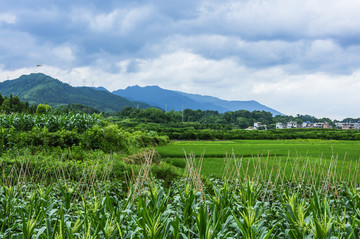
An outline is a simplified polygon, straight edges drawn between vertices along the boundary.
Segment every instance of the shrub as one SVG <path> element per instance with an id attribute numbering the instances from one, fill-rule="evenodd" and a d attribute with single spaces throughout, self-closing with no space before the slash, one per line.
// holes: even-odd
<path id="1" fill-rule="evenodd" d="M 43 114 L 51 112 L 52 108 L 47 104 L 40 104 L 37 106 L 36 113 L 37 114 Z"/>

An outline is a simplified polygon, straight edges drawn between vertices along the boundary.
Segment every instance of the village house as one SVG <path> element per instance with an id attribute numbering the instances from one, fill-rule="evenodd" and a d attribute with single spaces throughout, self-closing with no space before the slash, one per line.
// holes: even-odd
<path id="1" fill-rule="evenodd" d="M 359 122 L 355 123 L 351 123 L 348 122 L 344 123 L 335 123 L 335 126 L 338 128 L 340 128 L 344 130 L 351 129 L 360 129 L 360 124 Z"/>
<path id="2" fill-rule="evenodd" d="M 287 128 L 297 128 L 297 121 L 291 121 L 287 123 Z"/>
<path id="3" fill-rule="evenodd" d="M 324 127 L 324 123 L 318 123 L 320 122 L 316 123 L 313 123 L 311 128 L 323 128 Z"/>
<path id="4" fill-rule="evenodd" d="M 307 122 L 303 122 L 302 127 L 303 128 L 311 128 L 312 127 L 312 123 L 309 121 L 305 121 Z"/>
<path id="5" fill-rule="evenodd" d="M 284 127 L 283 123 L 279 122 L 277 122 L 276 125 L 276 129 L 284 129 Z"/>
<path id="6" fill-rule="evenodd" d="M 302 125 L 302 128 L 330 128 L 332 127 L 328 124 L 330 123 L 325 122 L 325 123 L 320 122 L 312 123 L 308 121 L 306 123 L 305 121 Z"/>
<path id="7" fill-rule="evenodd" d="M 322 122 L 312 123 L 309 121 L 303 122 L 300 127 L 300 124 L 299 127 L 297 121 L 290 121 L 289 123 L 288 121 L 286 125 L 282 124 L 284 123 L 278 122 L 276 124 L 276 129 L 293 128 L 330 128 L 332 127 L 327 122 L 323 123 Z M 336 126 L 340 128 L 341 128 L 341 125 Z M 359 124 L 358 123 L 360 129 L 360 122 Z M 352 127 L 354 128 L 355 126 L 353 125 Z M 338 124 L 340 124 L 339 122 Z"/>
<path id="8" fill-rule="evenodd" d="M 252 128 L 257 129 L 263 129 L 267 130 L 267 125 L 263 124 L 260 123 L 262 122 L 255 122 L 254 125 L 254 127 Z"/>

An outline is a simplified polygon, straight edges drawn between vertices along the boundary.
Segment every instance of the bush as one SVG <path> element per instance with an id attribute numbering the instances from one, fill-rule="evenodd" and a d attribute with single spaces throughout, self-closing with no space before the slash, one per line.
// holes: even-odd
<path id="1" fill-rule="evenodd" d="M 37 114 L 43 114 L 51 112 L 52 108 L 47 104 L 40 104 L 37 106 L 36 113 Z"/>

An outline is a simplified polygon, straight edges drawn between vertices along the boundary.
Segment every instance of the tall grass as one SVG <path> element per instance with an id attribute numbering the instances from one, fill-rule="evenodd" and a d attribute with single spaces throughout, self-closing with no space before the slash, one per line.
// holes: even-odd
<path id="1" fill-rule="evenodd" d="M 317 164 L 310 164 L 310 160 L 304 159 L 299 163 L 286 159 L 277 168 L 269 167 L 271 158 L 254 157 L 250 159 L 238 158 L 233 154 L 225 157 L 224 178 L 201 177 L 201 169 L 205 162 L 191 154 L 186 156 L 186 173 L 183 179 L 175 180 L 169 188 L 163 188 L 161 180 L 154 179 L 151 173 L 154 151 L 147 151 L 138 172 L 129 173 L 127 182 L 111 181 L 111 159 L 103 164 L 104 157 L 91 160 L 80 167 L 74 162 L 64 164 L 65 159 L 59 158 L 48 163 L 42 162 L 43 167 L 34 167 L 32 161 L 20 156 L 13 161 L 2 159 L 0 166 L 6 176 L 1 178 L 0 193 L 0 238 L 275 238 L 360 238 L 360 188 L 351 179 L 355 178 L 356 164 L 351 169 L 352 174 L 344 176 L 348 169 L 343 170 L 343 177 L 334 175 L 342 170 L 336 162 L 336 156 L 330 161 L 319 160 Z M 318 170 L 318 175 L 312 171 Z"/>

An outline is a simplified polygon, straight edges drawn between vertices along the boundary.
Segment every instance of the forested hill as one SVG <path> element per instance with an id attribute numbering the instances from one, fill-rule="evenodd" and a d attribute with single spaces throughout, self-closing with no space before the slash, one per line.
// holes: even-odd
<path id="1" fill-rule="evenodd" d="M 120 111 L 126 106 L 145 108 L 151 107 L 148 104 L 130 101 L 124 98 L 103 90 L 98 90 L 87 87 L 73 87 L 56 79 L 41 73 L 34 73 L 29 75 L 24 75 L 14 80 L 8 80 L 0 83 L 0 91 L 2 95 L 8 95 L 12 94 L 18 96 L 21 100 L 29 102 L 31 104 L 47 103 L 54 107 L 62 105 L 76 103 L 90 106 L 100 111 Z"/>
<path id="2" fill-rule="evenodd" d="M 254 101 L 227 101 L 215 97 L 184 93 L 182 92 L 163 89 L 157 86 L 148 86 L 144 87 L 136 86 L 132 86 L 125 89 L 113 91 L 114 94 L 124 97 L 130 100 L 140 101 L 152 105 L 157 106 L 167 111 L 171 110 L 180 111 L 184 109 L 201 110 L 209 110 L 218 111 L 219 113 L 223 113 L 229 111 L 245 110 L 250 111 L 266 111 L 271 113 L 274 115 L 283 115 L 283 114 L 273 109 Z"/>

